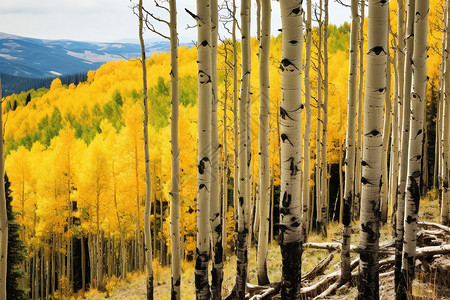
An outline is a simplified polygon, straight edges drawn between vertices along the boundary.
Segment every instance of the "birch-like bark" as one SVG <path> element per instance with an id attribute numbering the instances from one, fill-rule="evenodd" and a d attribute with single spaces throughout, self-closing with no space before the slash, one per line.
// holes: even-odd
<path id="1" fill-rule="evenodd" d="M 178 44 L 177 21 L 177 17 L 176 0 L 169 0 L 169 4 L 170 18 L 169 22 L 170 38 L 171 84 L 171 173 L 171 190 L 170 195 L 171 199 L 170 214 L 171 220 L 170 224 L 171 240 L 171 252 L 172 256 L 171 267 L 171 300 L 181 299 L 181 292 L 180 288 L 181 282 L 181 265 L 180 232 L 180 160 L 179 137 L 179 89 L 178 82 L 179 78 L 178 71 Z M 151 239 L 149 243 L 151 246 Z"/>
<path id="2" fill-rule="evenodd" d="M 236 283 L 231 294 L 240 299 L 244 299 L 247 278 L 248 252 L 249 215 L 246 211 L 250 206 L 250 196 L 248 193 L 249 169 L 248 146 L 248 115 L 250 91 L 250 56 L 251 52 L 250 45 L 250 0 L 242 0 L 241 5 L 241 49 L 242 53 L 241 58 L 241 73 L 242 71 L 239 105 L 239 173 L 238 196 L 238 227 L 236 246 L 237 266 Z"/>
<path id="3" fill-rule="evenodd" d="M 209 0 L 197 0 L 197 14 L 196 18 L 197 22 L 198 38 L 197 44 L 198 60 L 198 175 L 197 179 L 198 183 L 197 190 L 197 229 L 195 277 L 196 295 L 198 300 L 210 299 L 210 289 L 208 279 L 208 270 L 210 242 L 210 223 L 209 219 L 210 207 L 211 175 L 211 101 L 212 97 L 211 58 L 211 13 Z"/>
<path id="4" fill-rule="evenodd" d="M 269 61 L 271 30 L 271 4 L 270 0 L 261 0 L 262 19 L 264 20 L 261 25 L 261 30 L 259 54 L 260 82 L 260 101 L 259 124 L 259 186 L 260 192 L 259 203 L 259 229 L 258 242 L 257 265 L 257 276 L 259 285 L 265 285 L 269 284 L 267 272 L 267 258 L 268 244 L 269 222 L 270 194 L 270 170 L 269 147 L 269 117 L 270 111 L 269 106 L 270 102 L 269 91 L 270 86 L 269 73 Z"/>
<path id="5" fill-rule="evenodd" d="M 350 39 L 349 60 L 348 98 L 347 119 L 346 146 L 345 173 L 345 186 L 343 203 L 342 230 L 341 274 L 341 282 L 344 283 L 351 280 L 350 255 L 351 233 L 351 211 L 354 195 L 353 187 L 355 164 L 355 144 L 356 126 L 355 121 L 356 117 L 357 85 L 357 48 L 359 25 L 360 22 L 358 14 L 358 0 L 352 0 L 351 5 L 351 14 L 352 18 Z"/>
<path id="6" fill-rule="evenodd" d="M 303 29 L 302 18 L 302 0 L 280 0 L 280 6 L 282 25 L 282 57 L 280 65 L 281 73 L 281 101 L 280 105 L 281 171 L 280 228 L 280 243 L 282 258 L 281 299 L 300 299 L 301 277 L 302 231 L 300 212 L 301 204 L 300 174 L 301 166 L 301 115 L 303 107 L 301 101 L 301 84 L 302 48 L 303 44 L 302 33 Z"/>
<path id="7" fill-rule="evenodd" d="M 388 161 L 389 139 L 391 132 L 391 98 L 390 94 L 391 88 L 391 71 L 390 62 L 389 39 L 389 35 L 388 33 L 386 44 L 388 45 L 386 69 L 386 80 L 385 107 L 384 117 L 383 134 L 382 157 L 381 155 L 382 165 L 382 183 L 380 195 L 381 199 L 381 214 L 380 219 L 383 224 L 387 222 L 389 200 L 388 195 L 389 190 L 388 189 L 389 184 L 388 177 Z M 388 29 L 390 25 L 389 18 L 389 9 L 388 12 Z"/>
<path id="8" fill-rule="evenodd" d="M 394 54 L 394 83 L 392 107 L 391 114 L 392 119 L 391 142 L 390 158 L 389 181 L 389 196 L 390 203 L 389 203 L 391 215 L 391 224 L 395 224 L 396 197 L 396 187 L 398 179 L 398 139 L 399 135 L 398 126 L 398 101 L 396 101 L 398 98 L 398 73 L 397 65 L 398 67 L 397 50 Z"/>
<path id="9" fill-rule="evenodd" d="M 404 99 L 402 107 L 402 131 L 399 161 L 399 173 L 397 189 L 397 202 L 395 242 L 396 249 L 395 270 L 395 286 L 399 287 L 402 259 L 403 240 L 404 230 L 404 222 L 403 224 L 405 205 L 405 191 L 407 171 L 408 148 L 409 138 L 410 101 L 409 96 L 411 92 L 412 68 L 412 63 L 411 65 L 414 47 L 414 20 L 415 0 L 408 0 L 407 5 L 407 20 L 405 38 L 406 36 L 406 49 L 404 69 L 404 80 L 403 91 Z M 397 297 L 399 294 L 397 291 Z"/>
<path id="10" fill-rule="evenodd" d="M 237 25 L 236 14 L 236 7 L 235 0 L 233 0 L 233 7 L 232 16 L 233 20 L 232 24 L 232 32 L 233 54 L 233 112 L 234 134 L 234 186 L 233 190 L 234 196 L 234 224 L 235 232 L 237 235 L 238 225 L 238 202 L 239 192 L 238 194 L 239 186 L 239 137 L 238 108 L 238 75 L 237 70 L 238 66 L 237 59 L 237 53 L 236 30 Z"/>
<path id="11" fill-rule="evenodd" d="M 323 35 L 324 77 L 324 88 L 323 109 L 322 130 L 321 153 L 321 165 L 322 163 L 321 171 L 322 169 L 321 178 L 321 205 L 322 225 L 321 229 L 323 238 L 327 236 L 327 232 L 329 209 L 329 202 L 328 175 L 327 152 L 327 139 L 328 117 L 328 46 L 328 0 L 324 0 L 324 24 Z"/>
<path id="12" fill-rule="evenodd" d="M 221 212 L 220 189 L 219 156 L 218 116 L 218 96 L 217 73 L 217 55 L 218 33 L 219 20 L 218 17 L 218 5 L 217 0 L 210 0 L 211 18 L 211 77 L 212 85 L 211 118 L 211 179 L 210 202 L 210 217 L 212 240 L 212 268 L 211 275 L 212 279 L 211 284 L 212 299 L 221 299 L 221 292 L 223 276 L 223 259 L 222 236 L 222 219 Z"/>
<path id="13" fill-rule="evenodd" d="M 379 234 L 380 222 L 379 218 L 381 178 L 381 158 L 383 107 L 384 98 L 386 91 L 386 61 L 388 48 L 387 44 L 388 2 L 383 2 L 376 0 L 369 0 L 368 34 L 366 83 L 365 90 L 364 117 L 364 143 L 361 180 L 362 186 L 360 221 L 360 257 L 358 289 L 358 299 L 379 299 L 379 258 L 378 254 L 379 246 Z"/>
<path id="14" fill-rule="evenodd" d="M 7 292 L 6 288 L 7 278 L 7 264 L 8 232 L 8 223 L 6 205 L 6 198 L 4 184 L 4 147 L 3 118 L 2 105 L 1 101 L 0 104 L 0 135 L 1 139 L 0 144 L 0 300 L 7 300 Z M 3 99 L 2 96 L 1 80 L 0 83 L 0 100 Z"/>
<path id="15" fill-rule="evenodd" d="M 305 88 L 304 92 L 305 98 L 304 104 L 305 114 L 305 123 L 303 147 L 303 157 L 302 192 L 302 205 L 303 211 L 302 220 L 305 242 L 309 231 L 309 226 L 311 210 L 310 199 L 310 189 L 309 185 L 310 179 L 310 147 L 311 125 L 312 114 L 311 113 L 311 81 L 310 77 L 311 55 L 311 41 L 312 37 L 311 16 L 311 0 L 307 0 L 306 32 L 305 54 L 304 75 L 304 84 Z"/>
<path id="16" fill-rule="evenodd" d="M 414 32 L 414 50 L 412 67 L 413 77 L 413 87 L 411 95 L 411 112 L 409 136 L 407 184 L 406 188 L 404 226 L 404 244 L 402 256 L 402 276 L 399 289 L 403 299 L 408 295 L 408 298 L 412 297 L 412 281 L 414 278 L 415 260 L 417 239 L 417 222 L 420 199 L 420 181 L 422 170 L 421 166 L 423 154 L 423 136 L 424 106 L 426 102 L 426 92 L 427 76 L 426 72 L 427 54 L 427 36 L 429 4 L 428 0 L 416 1 L 415 9 Z"/>
<path id="17" fill-rule="evenodd" d="M 441 188 L 442 192 L 441 201 L 441 223 L 445 225 L 450 225 L 449 214 L 449 205 L 450 197 L 449 184 L 450 170 L 449 166 L 450 154 L 450 124 L 450 66 L 450 30 L 447 29 L 447 47 L 446 51 L 445 74 L 445 91 L 442 106 L 443 111 L 442 120 L 441 142 L 442 146 L 441 167 L 442 173 Z M 450 24 L 450 14 L 447 8 L 447 24 Z"/>
<path id="18" fill-rule="evenodd" d="M 145 46 L 143 36 L 143 13 L 142 0 L 139 0 L 139 34 L 141 53 L 141 57 L 143 76 L 144 113 L 143 126 L 144 148 L 145 170 L 145 176 L 146 188 L 145 199 L 144 222 L 144 250 L 146 273 L 147 278 L 146 279 L 147 296 L 146 297 L 148 300 L 153 299 L 153 278 L 151 232 L 150 216 L 151 212 L 151 181 L 150 166 L 149 149 L 148 126 L 148 103 L 147 80 L 146 58 L 145 51 Z M 139 235 L 135 245 L 139 246 Z M 137 228 L 138 232 L 139 234 L 139 228 Z"/>
<path id="19" fill-rule="evenodd" d="M 322 20 L 322 0 L 320 0 L 319 5 L 318 35 L 317 62 L 317 70 L 318 74 L 317 83 L 317 108 L 316 131 L 316 146 L 315 169 L 316 208 L 317 214 L 317 231 L 322 232 L 323 222 L 322 214 L 321 210 L 322 206 L 322 202 L 321 191 L 323 183 L 321 181 L 322 166 L 321 161 L 321 157 L 322 149 L 320 137 L 322 118 L 321 120 L 322 100 L 322 73 L 321 69 L 322 55 L 322 29 L 323 25 Z"/>
<path id="20" fill-rule="evenodd" d="M 358 100 L 357 141 L 355 159 L 355 177 L 354 181 L 355 189 L 354 194 L 355 194 L 353 207 L 352 218 L 355 219 L 359 218 L 360 213 L 361 191 L 361 173 L 362 165 L 361 167 L 362 149 L 363 144 L 362 135 L 362 112 L 364 71 L 364 31 L 365 9 L 365 1 L 363 0 L 361 3 L 361 12 L 359 32 L 359 53 L 358 82 Z"/>

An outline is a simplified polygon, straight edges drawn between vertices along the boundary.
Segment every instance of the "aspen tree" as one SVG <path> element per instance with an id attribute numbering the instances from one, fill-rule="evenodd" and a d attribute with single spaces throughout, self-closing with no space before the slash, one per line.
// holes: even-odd
<path id="1" fill-rule="evenodd" d="M 357 86 L 357 46 L 359 21 L 358 10 L 358 0 L 352 0 L 351 5 L 351 14 L 352 18 L 350 39 L 349 60 L 348 98 L 347 121 L 346 146 L 345 171 L 345 188 L 344 192 L 342 224 L 342 234 L 341 273 L 341 283 L 351 281 L 350 256 L 351 230 L 351 211 L 354 195 L 353 187 L 355 163 L 355 129 Z"/>
<path id="2" fill-rule="evenodd" d="M 423 138 L 424 107 L 426 100 L 426 92 L 427 76 L 426 72 L 427 54 L 427 36 L 429 4 L 428 0 L 416 1 L 415 10 L 414 43 L 414 49 L 412 66 L 413 78 L 413 87 L 411 95 L 411 112 L 409 136 L 408 159 L 408 173 L 405 195 L 404 236 L 404 245 L 402 255 L 402 276 L 399 289 L 403 299 L 406 299 L 403 294 L 409 295 L 408 298 L 412 297 L 412 282 L 414 276 L 417 230 L 417 222 L 420 199 L 420 181 L 422 169 L 421 166 L 423 154 L 422 150 Z"/>
<path id="3" fill-rule="evenodd" d="M 316 131 L 316 146 L 315 169 L 315 178 L 316 200 L 317 222 L 317 228 L 318 232 L 322 232 L 323 222 L 323 215 L 321 211 L 322 207 L 322 202 L 321 191 L 323 184 L 321 178 L 322 168 L 321 159 L 322 147 L 320 137 L 321 128 L 320 123 L 322 122 L 321 118 L 322 100 L 322 73 L 321 69 L 322 55 L 322 29 L 323 25 L 322 20 L 322 0 L 320 0 L 319 5 L 318 33 L 318 37 L 317 58 L 317 70 L 318 74 L 317 85 L 317 108 Z"/>
<path id="4" fill-rule="evenodd" d="M 233 114 L 234 136 L 234 181 L 233 185 L 234 201 L 234 215 L 235 231 L 237 234 L 238 222 L 238 201 L 239 193 L 238 195 L 239 185 L 239 137 L 238 108 L 238 80 L 237 65 L 238 67 L 237 58 L 237 53 L 236 30 L 237 25 L 236 14 L 236 7 L 235 0 L 233 0 L 232 17 L 232 34 L 233 56 Z"/>
<path id="5" fill-rule="evenodd" d="M 355 174 L 354 185 L 355 189 L 354 193 L 355 195 L 354 200 L 352 217 L 355 219 L 359 217 L 360 213 L 361 191 L 361 171 L 362 167 L 361 164 L 363 140 L 362 139 L 362 114 L 363 91 L 364 69 L 364 31 L 365 9 L 365 1 L 363 0 L 361 3 L 361 12 L 359 32 L 359 53 L 358 82 L 358 101 L 357 136 L 357 140 L 355 160 Z"/>
<path id="6" fill-rule="evenodd" d="M 249 209 L 251 200 L 248 193 L 249 169 L 248 146 L 249 148 L 248 129 L 248 117 L 250 90 L 250 31 L 250 0 L 241 0 L 241 32 L 242 36 L 241 43 L 242 53 L 241 57 L 242 65 L 241 73 L 242 71 L 239 105 L 239 166 L 238 207 L 237 211 L 238 227 L 236 246 L 237 268 L 236 283 L 231 294 L 240 299 L 244 299 L 247 278 L 248 256 Z"/>
<path id="7" fill-rule="evenodd" d="M 258 240 L 257 269 L 258 285 L 265 285 L 270 283 L 267 275 L 267 259 L 268 243 L 270 196 L 270 174 L 269 139 L 269 117 L 270 111 L 269 107 L 270 103 L 269 92 L 270 85 L 269 72 L 269 64 L 270 42 L 271 34 L 270 30 L 271 18 L 271 5 L 270 0 L 261 0 L 262 19 L 264 20 L 261 25 L 260 45 L 259 49 L 260 87 L 260 101 L 259 124 L 259 186 L 260 190 L 259 205 L 259 220 L 260 226 Z"/>
<path id="8" fill-rule="evenodd" d="M 358 289 L 358 299 L 379 299 L 379 294 L 378 258 L 379 240 L 379 223 L 381 168 L 382 123 L 383 101 L 386 90 L 386 60 L 388 48 L 387 43 L 387 27 L 388 7 L 389 3 L 385 1 L 369 0 L 369 4 L 367 60 L 364 112 L 364 144 L 362 166 L 362 176 L 361 180 L 362 186 L 360 221 L 360 257 Z"/>
<path id="9" fill-rule="evenodd" d="M 198 38 L 197 46 L 198 58 L 198 162 L 197 185 L 197 241 L 195 273 L 195 282 L 197 299 L 210 299 L 210 289 L 208 279 L 208 271 L 210 240 L 210 224 L 209 220 L 211 181 L 211 101 L 212 97 L 211 58 L 211 16 L 210 1 L 197 0 L 197 15 L 194 16 L 197 22 Z"/>
<path id="10" fill-rule="evenodd" d="M 7 300 L 7 292 L 6 288 L 7 278 L 7 266 L 8 232 L 8 223 L 6 205 L 6 198 L 4 184 L 4 141 L 3 122 L 2 101 L 0 101 L 0 135 L 1 139 L 0 144 L 0 300 Z M 0 100 L 3 100 L 2 95 L 1 80 L 0 83 Z"/>
<path id="11" fill-rule="evenodd" d="M 145 199 L 144 222 L 144 244 L 146 271 L 146 290 L 147 288 L 146 297 L 148 300 L 153 299 L 153 277 L 151 231 L 150 228 L 151 198 L 152 192 L 150 168 L 149 148 L 148 127 L 148 104 L 147 81 L 147 72 L 146 63 L 145 46 L 143 36 L 143 13 L 142 0 L 139 0 L 139 34 L 141 53 L 141 57 L 143 77 L 143 90 L 144 110 L 143 127 L 144 145 L 145 167 L 145 176 L 146 188 Z M 139 245 L 138 238 L 136 241 L 137 246 Z"/>
<path id="12" fill-rule="evenodd" d="M 450 170 L 449 166 L 450 154 L 450 124 L 450 74 L 450 30 L 447 29 L 447 47 L 446 51 L 445 74 L 445 91 L 442 106 L 443 113 L 442 116 L 441 142 L 442 146 L 441 165 L 441 188 L 442 192 L 441 201 L 441 214 L 440 218 L 443 225 L 450 225 L 449 216 L 449 203 L 450 199 L 449 184 Z M 447 24 L 450 24 L 450 14 L 447 7 Z"/>
<path id="13" fill-rule="evenodd" d="M 327 154 L 327 140 L 328 118 L 328 100 L 329 96 L 328 87 L 328 79 L 329 75 L 328 68 L 328 18 L 329 20 L 328 11 L 328 0 L 324 0 L 324 4 L 323 45 L 323 53 L 324 59 L 323 63 L 324 69 L 324 83 L 323 81 L 324 89 L 323 108 L 322 130 L 321 153 L 321 162 L 322 166 L 321 181 L 321 198 L 322 232 L 322 236 L 326 237 L 327 233 L 329 205 L 328 173 Z"/>
<path id="14" fill-rule="evenodd" d="M 407 171 L 408 148 L 409 138 L 408 134 L 410 125 L 410 101 L 409 96 L 411 92 L 412 68 L 412 59 L 414 48 L 414 20 L 415 0 L 408 0 L 407 5 L 407 20 L 405 36 L 406 38 L 406 52 L 405 56 L 403 92 L 404 98 L 401 117 L 402 121 L 402 131 L 399 161 L 399 174 L 397 188 L 397 205 L 396 218 L 395 241 L 396 248 L 395 271 L 395 287 L 399 286 L 402 261 L 402 256 L 404 229 L 404 221 L 403 223 L 405 207 L 405 191 Z"/>
<path id="15" fill-rule="evenodd" d="M 311 120 L 312 116 L 311 111 L 311 81 L 310 77 L 311 55 L 311 41 L 312 37 L 311 18 L 311 0 L 307 0 L 306 33 L 304 76 L 304 83 L 305 89 L 304 93 L 305 97 L 304 105 L 305 113 L 305 123 L 303 147 L 303 160 L 302 195 L 302 201 L 303 215 L 302 217 L 305 236 L 303 237 L 306 239 L 309 232 L 309 227 L 310 217 L 312 213 L 310 198 L 310 189 L 309 185 L 310 179 L 310 146 L 311 124 Z"/>
<path id="16" fill-rule="evenodd" d="M 391 86 L 391 73 L 390 62 L 389 39 L 389 34 L 387 34 L 386 41 L 388 48 L 387 54 L 386 73 L 386 86 L 384 112 L 383 139 L 381 162 L 382 160 L 382 184 L 380 194 L 381 201 L 380 204 L 381 208 L 381 212 L 380 219 L 382 223 L 387 223 L 388 208 L 388 204 L 389 200 L 388 195 L 388 161 L 389 139 L 391 132 L 391 100 L 390 96 Z M 388 29 L 390 25 L 389 18 L 389 9 L 388 12 Z"/>
<path id="17" fill-rule="evenodd" d="M 303 28 L 302 19 L 302 1 L 296 0 L 280 0 L 280 6 L 282 25 L 282 57 L 280 65 L 281 75 L 280 131 L 281 145 L 281 183 L 280 216 L 280 243 L 282 258 L 281 299 L 299 299 L 301 284 L 302 222 L 300 214 L 301 206 L 300 172 L 301 168 L 301 115 L 303 107 L 301 101 L 301 80 L 302 48 L 303 44 L 302 33 Z"/>
<path id="18" fill-rule="evenodd" d="M 170 224 L 171 240 L 171 252 L 172 256 L 171 267 L 172 274 L 171 279 L 171 298 L 174 300 L 181 299 L 181 270 L 180 227 L 180 154 L 178 134 L 179 130 L 179 89 L 178 82 L 179 78 L 178 71 L 178 44 L 177 21 L 177 17 L 176 0 L 169 0 L 170 19 L 169 23 L 170 37 L 171 86 L 171 138 L 171 190 L 170 194 L 171 198 L 171 208 L 170 212 L 171 220 Z"/>
<path id="19" fill-rule="evenodd" d="M 218 16 L 218 5 L 217 0 L 210 0 L 211 16 L 211 79 L 212 83 L 211 128 L 211 174 L 210 207 L 210 217 L 212 240 L 212 277 L 211 286 L 212 298 L 217 299 L 221 299 L 221 292 L 223 276 L 223 259 L 222 236 L 222 221 L 220 199 L 219 153 L 218 120 L 218 96 L 217 73 L 217 54 L 218 32 L 219 21 Z"/>

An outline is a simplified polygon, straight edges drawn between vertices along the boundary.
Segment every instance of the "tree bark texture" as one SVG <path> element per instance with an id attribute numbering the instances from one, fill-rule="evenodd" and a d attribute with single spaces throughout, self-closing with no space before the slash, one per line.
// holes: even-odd
<path id="1" fill-rule="evenodd" d="M 280 244 L 282 256 L 282 265 L 281 295 L 282 299 L 300 299 L 301 279 L 301 260 L 302 248 L 301 203 L 300 175 L 301 165 L 301 115 L 303 107 L 301 100 L 301 85 L 302 51 L 303 42 L 302 35 L 303 26 L 302 21 L 302 1 L 296 0 L 291 1 L 283 0 L 280 3 L 282 26 L 282 57 L 280 65 L 281 75 L 280 131 L 281 147 L 281 183 L 280 216 Z"/>
<path id="2" fill-rule="evenodd" d="M 197 200 L 197 231 L 195 277 L 196 295 L 198 300 L 210 299 L 210 289 L 208 279 L 208 267 L 210 252 L 210 222 L 209 218 L 210 206 L 211 176 L 211 101 L 212 97 L 211 58 L 211 16 L 210 1 L 197 0 L 197 14 L 196 18 L 197 22 L 198 38 L 197 44 L 198 58 L 198 155 Z"/>
<path id="3" fill-rule="evenodd" d="M 378 250 L 380 219 L 379 211 L 380 207 L 381 169 L 381 156 L 383 109 L 384 98 L 386 91 L 386 62 L 388 47 L 387 48 L 388 1 L 369 0 L 369 3 L 367 61 L 364 113 L 364 143 L 361 181 L 362 187 L 360 221 L 360 256 L 361 262 L 359 268 L 358 299 L 379 299 L 379 280 L 378 271 L 379 263 Z"/>
<path id="4" fill-rule="evenodd" d="M 268 244 L 269 222 L 270 196 L 270 170 L 269 147 L 269 117 L 270 111 L 269 107 L 270 103 L 269 92 L 270 85 L 269 74 L 269 61 L 271 30 L 271 4 L 270 0 L 261 0 L 262 19 L 264 20 L 261 25 L 261 30 L 259 54 L 260 82 L 260 101 L 259 124 L 259 179 L 260 183 L 259 187 L 260 191 L 259 204 L 259 229 L 258 242 L 257 265 L 257 276 L 259 285 L 265 285 L 269 284 L 267 272 L 267 258 Z"/>

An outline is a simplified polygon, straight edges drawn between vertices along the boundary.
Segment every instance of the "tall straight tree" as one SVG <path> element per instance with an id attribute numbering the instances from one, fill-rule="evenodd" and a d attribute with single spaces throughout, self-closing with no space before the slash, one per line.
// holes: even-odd
<path id="1" fill-rule="evenodd" d="M 351 210 L 354 196 L 353 185 L 355 165 L 355 127 L 357 90 L 357 46 L 359 25 L 358 6 L 358 0 L 352 0 L 351 5 L 351 12 L 352 20 L 351 27 L 349 65 L 348 96 L 347 121 L 346 146 L 345 175 L 345 188 L 344 192 L 342 224 L 343 228 L 342 233 L 343 240 L 342 241 L 341 266 L 341 282 L 347 282 L 351 279 L 350 258 L 351 226 Z"/>
<path id="2" fill-rule="evenodd" d="M 217 73 L 217 55 L 218 33 L 219 20 L 218 15 L 218 5 L 217 0 L 210 0 L 211 16 L 211 79 L 212 83 L 211 120 L 211 166 L 210 215 L 212 242 L 212 277 L 211 286 L 212 298 L 217 299 L 221 299 L 221 293 L 223 274 L 223 259 L 222 236 L 222 223 L 220 197 L 219 152 L 218 121 L 218 96 Z"/>
<path id="3" fill-rule="evenodd" d="M 410 118 L 410 99 L 412 75 L 412 62 L 414 47 L 414 22 L 415 0 L 408 0 L 407 5 L 406 40 L 406 52 L 405 56 L 403 89 L 404 101 L 403 101 L 401 117 L 402 121 L 402 130 L 399 163 L 399 173 L 397 189 L 397 205 L 396 218 L 395 241 L 396 250 L 395 269 L 395 274 L 394 278 L 396 287 L 399 287 L 402 261 L 402 256 L 404 229 L 405 194 L 407 170 L 409 136 Z M 397 298 L 400 294 L 397 291 Z"/>
<path id="4" fill-rule="evenodd" d="M 300 299 L 301 277 L 301 256 L 302 252 L 301 199 L 300 177 L 301 163 L 301 115 L 303 107 L 301 101 L 301 80 L 303 35 L 302 12 L 302 0 L 280 0 L 280 6 L 282 25 L 282 57 L 280 65 L 281 75 L 280 131 L 281 147 L 281 183 L 280 216 L 280 244 L 282 256 L 282 270 L 281 293 L 282 299 Z"/>
<path id="5" fill-rule="evenodd" d="M 447 28 L 446 32 L 447 38 L 445 70 L 445 91 L 442 106 L 443 115 L 442 113 L 441 145 L 441 169 L 440 175 L 441 179 L 440 188 L 442 192 L 441 195 L 441 223 L 445 225 L 450 225 L 449 216 L 449 210 L 450 194 L 449 190 L 450 170 L 449 166 L 450 152 L 450 136 L 449 138 L 450 130 L 450 91 L 450 53 L 449 55 L 450 47 L 450 30 Z M 447 24 L 450 24 L 450 15 L 448 7 L 448 0 L 447 2 Z"/>
<path id="6" fill-rule="evenodd" d="M 7 260 L 8 238 L 8 224 L 6 204 L 6 200 L 4 182 L 4 141 L 3 122 L 2 101 L 0 101 L 0 165 L 0 300 L 7 300 L 7 292 L 6 288 L 7 280 Z M 2 99 L 2 95 L 1 80 L 0 83 L 0 100 Z"/>
<path id="7" fill-rule="evenodd" d="M 311 58 L 311 42 L 312 38 L 311 17 L 311 0 L 307 0 L 306 30 L 305 58 L 304 73 L 305 99 L 304 103 L 305 113 L 305 126 L 304 133 L 303 156 L 302 198 L 303 216 L 302 214 L 303 225 L 305 236 L 305 240 L 309 232 L 309 225 L 311 212 L 310 191 L 309 185 L 310 179 L 310 147 L 311 125 L 311 120 L 312 116 L 311 111 L 311 80 L 310 76 Z"/>
<path id="8" fill-rule="evenodd" d="M 260 81 L 260 101 L 259 124 L 259 173 L 260 189 L 259 220 L 260 224 L 258 240 L 257 269 L 258 285 L 265 285 L 269 283 L 267 272 L 267 256 L 268 244 L 269 222 L 270 194 L 270 174 L 269 139 L 269 116 L 270 112 L 269 105 L 270 101 L 269 92 L 270 85 L 269 74 L 269 64 L 270 42 L 271 34 L 270 30 L 271 18 L 271 5 L 270 0 L 261 0 L 262 19 L 264 20 L 261 25 L 261 29 L 259 55 Z"/>
<path id="9" fill-rule="evenodd" d="M 424 106 L 426 102 L 426 92 L 427 76 L 426 72 L 427 52 L 427 36 L 429 4 L 428 0 L 417 0 L 415 7 L 414 48 L 412 67 L 413 79 L 413 88 L 410 96 L 411 100 L 411 112 L 409 136 L 408 159 L 408 172 L 405 201 L 404 230 L 404 244 L 402 256 L 402 276 L 400 282 L 400 294 L 407 294 L 400 297 L 405 299 L 412 297 L 412 281 L 414 278 L 415 260 L 417 239 L 417 222 L 420 199 L 420 181 L 422 173 L 423 141 L 424 127 Z"/>
<path id="10" fill-rule="evenodd" d="M 379 299 L 379 258 L 378 258 L 380 219 L 379 221 L 380 199 L 381 169 L 382 124 L 383 116 L 383 102 L 386 90 L 386 61 L 388 49 L 387 45 L 388 1 L 369 0 L 368 27 L 367 63 L 364 110 L 364 144 L 362 166 L 362 176 L 361 180 L 362 186 L 360 221 L 360 257 L 358 289 L 358 299 Z"/>
<path id="11" fill-rule="evenodd" d="M 148 126 L 148 102 L 147 77 L 145 46 L 143 36 L 143 7 L 142 0 L 139 0 L 139 5 L 138 9 L 139 17 L 139 35 L 141 51 L 141 57 L 143 76 L 144 113 L 143 124 L 144 147 L 145 167 L 145 176 L 146 188 L 145 199 L 144 222 L 144 244 L 145 242 L 144 250 L 147 278 L 147 299 L 149 300 L 153 299 L 153 277 L 152 254 L 152 246 L 150 218 L 151 208 L 151 181 L 150 166 L 149 149 Z M 136 240 L 137 245 L 139 245 L 138 240 Z"/>
<path id="12" fill-rule="evenodd" d="M 197 45 L 198 61 L 198 154 L 197 199 L 197 230 L 195 276 L 195 282 L 197 299 L 210 299 L 210 291 L 208 279 L 208 271 L 210 240 L 210 224 L 209 220 L 210 202 L 211 178 L 211 101 L 212 97 L 211 58 L 211 16 L 210 1 L 197 0 L 197 15 L 193 15 L 197 21 L 198 39 Z"/>
<path id="13" fill-rule="evenodd" d="M 251 53 L 250 42 L 250 0 L 241 0 L 241 35 L 242 33 L 241 46 L 242 51 L 241 60 L 242 64 L 241 71 L 242 72 L 239 105 L 239 173 L 238 196 L 238 206 L 237 213 L 238 225 L 236 246 L 237 266 L 236 283 L 230 296 L 240 299 L 244 299 L 247 278 L 248 256 L 248 244 L 249 220 L 247 211 L 250 206 L 250 198 L 248 186 L 249 175 L 248 154 L 248 115 L 250 91 L 250 57 Z"/>
<path id="14" fill-rule="evenodd" d="M 171 84 L 171 173 L 171 208 L 170 212 L 171 218 L 170 226 L 171 238 L 171 250 L 172 258 L 171 269 L 172 273 L 171 280 L 171 295 L 172 300 L 181 299 L 181 292 L 180 288 L 181 278 L 181 259 L 180 236 L 180 154 L 178 133 L 179 131 L 179 91 L 178 82 L 179 78 L 178 73 L 178 44 L 177 21 L 177 17 L 176 0 L 169 0 L 170 21 L 169 22 L 170 38 Z"/>

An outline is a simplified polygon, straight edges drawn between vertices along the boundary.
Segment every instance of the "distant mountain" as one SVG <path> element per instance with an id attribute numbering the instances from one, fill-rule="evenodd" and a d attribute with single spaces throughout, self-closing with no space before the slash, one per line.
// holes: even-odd
<path id="1" fill-rule="evenodd" d="M 62 75 L 86 72 L 90 70 L 95 70 L 108 61 L 114 60 L 127 59 L 140 56 L 140 45 L 131 43 L 106 43 L 84 42 L 65 40 L 47 40 L 30 38 L 12 35 L 4 33 L 0 33 L 0 72 L 6 74 L 24 77 L 54 77 Z M 145 47 L 148 53 L 169 51 L 170 45 L 168 41 L 160 41 L 150 43 Z"/>

